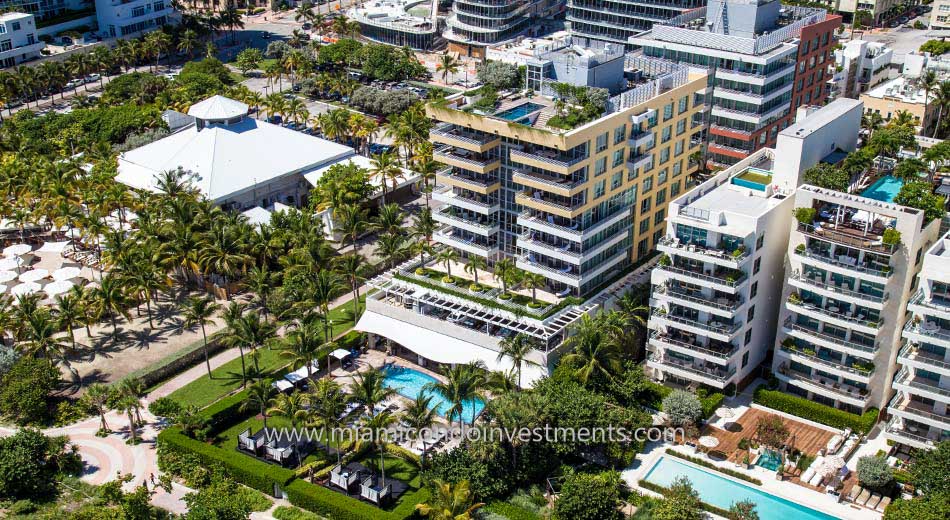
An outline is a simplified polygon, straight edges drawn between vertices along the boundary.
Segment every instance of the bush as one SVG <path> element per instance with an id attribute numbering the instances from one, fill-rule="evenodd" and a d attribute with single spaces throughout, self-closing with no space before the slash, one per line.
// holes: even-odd
<path id="1" fill-rule="evenodd" d="M 3 378 L 0 388 L 0 413 L 21 425 L 44 423 L 49 419 L 49 395 L 58 385 L 60 373 L 45 360 L 29 358 L 20 358 Z"/>
<path id="2" fill-rule="evenodd" d="M 828 406 L 800 397 L 773 390 L 767 390 L 763 385 L 755 390 L 753 400 L 756 404 L 839 429 L 850 428 L 857 432 L 865 434 L 870 431 L 877 420 L 878 409 L 871 408 L 861 416 Z"/>
<path id="3" fill-rule="evenodd" d="M 39 431 L 32 429 L 23 429 L 11 436 L 0 438 L 0 499 L 45 499 L 55 495 L 59 476 L 63 473 L 78 473 L 82 468 L 82 462 L 77 453 L 71 450 L 65 437 L 48 437 Z"/>
<path id="4" fill-rule="evenodd" d="M 181 405 L 173 399 L 169 397 L 161 397 L 150 403 L 148 407 L 149 412 L 158 417 L 173 417 L 181 411 Z"/>
<path id="5" fill-rule="evenodd" d="M 950 478 L 950 440 L 945 440 L 937 445 L 935 449 L 919 453 L 915 458 L 914 463 L 909 467 L 910 480 L 922 493 L 935 493 L 946 488 L 946 484 Z"/>
<path id="6" fill-rule="evenodd" d="M 600 520 L 622 518 L 618 508 L 619 501 L 620 477 L 617 472 L 607 472 L 602 474 L 575 473 L 567 476 L 557 500 L 555 504 L 554 515 L 556 519 Z"/>
<path id="7" fill-rule="evenodd" d="M 757 485 L 763 485 L 760 480 L 740 472 L 731 470 L 727 468 L 723 468 L 715 465 L 702 458 L 694 457 L 669 449 L 665 450 L 667 454 L 693 463 L 725 474 Z"/>
<path id="8" fill-rule="evenodd" d="M 519 72 L 519 68 L 515 65 L 497 61 L 485 61 L 477 67 L 477 76 L 480 82 L 491 87 L 496 90 L 501 90 L 519 87 L 522 82 L 522 76 Z"/>
<path id="9" fill-rule="evenodd" d="M 354 106 L 374 115 L 387 116 L 405 111 L 420 100 L 418 96 L 407 90 L 400 90 L 386 91 L 367 86 L 356 88 L 348 102 Z"/>
<path id="10" fill-rule="evenodd" d="M 4 345 L 0 345 L 0 380 L 9 371 L 20 357 L 19 353 L 16 349 Z"/>
<path id="11" fill-rule="evenodd" d="M 272 513 L 273 517 L 278 520 L 324 520 L 323 518 L 313 513 L 291 506 L 278 506 Z"/>
<path id="12" fill-rule="evenodd" d="M 950 48 L 950 42 L 942 40 L 929 40 L 921 45 L 919 49 L 922 52 L 927 52 L 937 56 L 946 53 Z"/>
<path id="13" fill-rule="evenodd" d="M 673 390 L 670 394 L 663 398 L 662 403 L 662 410 L 668 417 L 671 424 L 675 426 L 683 426 L 687 424 L 696 423 L 702 417 L 703 409 L 698 397 L 691 393 L 681 390 Z"/>
<path id="14" fill-rule="evenodd" d="M 816 213 L 816 209 L 809 207 L 801 207 L 795 209 L 795 217 L 798 222 L 803 224 L 810 225 L 814 222 L 814 220 Z"/>
<path id="15" fill-rule="evenodd" d="M 35 503 L 28 499 L 14 501 L 8 508 L 8 513 L 12 515 L 27 515 L 36 511 L 37 507 Z"/>
<path id="16" fill-rule="evenodd" d="M 405 493 L 392 511 L 387 512 L 359 500 L 301 480 L 294 480 L 285 490 L 291 504 L 335 520 L 401 520 L 415 515 L 415 504 L 425 502 L 429 493 L 425 490 Z"/>
<path id="17" fill-rule="evenodd" d="M 508 502 L 497 501 L 490 503 L 480 510 L 484 514 L 494 514 L 509 520 L 538 520 L 539 516 L 533 512 Z"/>
<path id="18" fill-rule="evenodd" d="M 874 489 L 881 489 L 893 481 L 893 473 L 885 458 L 881 456 L 865 456 L 858 459 L 856 470 L 859 482 L 862 484 Z"/>
<path id="19" fill-rule="evenodd" d="M 882 242 L 886 245 L 891 246 L 895 246 L 901 242 L 901 233 L 895 229 L 891 228 L 887 228 L 884 232 L 882 238 Z"/>

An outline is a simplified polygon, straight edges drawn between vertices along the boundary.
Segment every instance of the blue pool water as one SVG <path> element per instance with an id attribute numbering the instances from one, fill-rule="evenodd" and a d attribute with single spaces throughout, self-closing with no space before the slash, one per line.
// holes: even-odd
<path id="1" fill-rule="evenodd" d="M 862 192 L 861 196 L 881 201 L 890 203 L 899 192 L 903 185 L 903 181 L 892 176 L 888 175 L 878 179 L 869 187 Z"/>
<path id="2" fill-rule="evenodd" d="M 414 399 L 421 393 L 432 394 L 432 402 L 436 411 L 440 416 L 445 417 L 452 405 L 438 394 L 423 389 L 427 384 L 437 382 L 435 378 L 421 372 L 408 368 L 388 364 L 383 370 L 385 378 L 384 384 L 389 388 L 393 388 L 401 395 L 410 399 Z M 473 410 L 476 417 L 481 413 L 485 405 L 483 401 L 476 399 L 463 403 L 462 419 L 466 422 L 471 422 L 473 415 Z M 458 419 L 454 416 L 453 421 Z"/>
<path id="3" fill-rule="evenodd" d="M 781 456 L 776 452 L 769 450 L 765 450 L 758 459 L 756 464 L 769 470 L 774 471 L 782 464 Z"/>
<path id="4" fill-rule="evenodd" d="M 541 109 L 544 106 L 532 102 L 528 102 L 521 105 L 516 106 L 495 114 L 495 117 L 497 117 L 511 121 L 518 120 L 529 114 Z"/>
<path id="5" fill-rule="evenodd" d="M 663 486 L 668 486 L 678 477 L 687 477 L 703 502 L 728 510 L 734 502 L 749 500 L 756 504 L 756 510 L 761 520 L 834 520 L 836 517 L 812 509 L 686 464 L 668 456 L 664 456 L 651 468 L 645 478 L 649 482 Z"/>

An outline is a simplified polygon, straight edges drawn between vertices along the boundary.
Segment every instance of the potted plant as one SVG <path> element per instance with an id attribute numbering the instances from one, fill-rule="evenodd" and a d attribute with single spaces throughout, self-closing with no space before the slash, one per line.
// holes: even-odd
<path id="1" fill-rule="evenodd" d="M 789 294 L 788 298 L 788 302 L 795 305 L 800 305 L 802 302 L 801 296 L 796 292 L 793 292 Z"/>
<path id="2" fill-rule="evenodd" d="M 811 225 L 814 221 L 815 216 L 817 212 L 814 208 L 806 207 L 802 207 L 795 210 L 795 217 L 797 221 L 801 224 L 807 225 Z"/>
<path id="3" fill-rule="evenodd" d="M 661 266 L 665 266 L 663 267 L 670 266 L 672 263 L 671 259 L 668 254 L 663 254 L 659 259 L 658 264 Z"/>
<path id="4" fill-rule="evenodd" d="M 423 267 L 419 267 L 414 270 L 415 274 L 419 276 L 425 276 L 426 274 L 426 269 Z"/>
<path id="5" fill-rule="evenodd" d="M 450 284 L 454 284 L 455 282 L 454 278 L 452 276 L 446 275 L 444 276 L 443 276 L 441 280 L 443 283 Z"/>
<path id="6" fill-rule="evenodd" d="M 743 456 L 742 463 L 746 470 L 752 469 L 751 468 L 750 458 L 748 453 L 747 453 Z"/>
<path id="7" fill-rule="evenodd" d="M 505 293 L 501 293 L 498 297 L 499 300 L 507 301 L 512 299 L 512 294 L 508 292 L 503 292 Z"/>
<path id="8" fill-rule="evenodd" d="M 901 233 L 895 229 L 891 228 L 888 228 L 884 230 L 882 237 L 882 243 L 888 246 L 893 247 L 898 245 L 901 241 Z"/>
<path id="9" fill-rule="evenodd" d="M 795 249 L 795 252 L 799 254 L 801 254 L 805 252 L 806 248 L 807 247 L 803 244 L 798 244 Z"/>
<path id="10" fill-rule="evenodd" d="M 742 257 L 745 253 L 745 246 L 741 246 L 733 251 L 732 251 L 731 255 L 733 259 L 738 259 Z"/>

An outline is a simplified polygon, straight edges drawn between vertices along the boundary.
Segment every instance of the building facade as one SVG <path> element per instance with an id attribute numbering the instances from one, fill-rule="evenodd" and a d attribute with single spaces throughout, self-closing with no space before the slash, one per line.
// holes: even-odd
<path id="1" fill-rule="evenodd" d="M 894 395 L 886 409 L 891 418 L 884 430 L 886 438 L 917 449 L 932 449 L 937 443 L 950 438 L 950 234 L 946 234 L 926 252 L 919 276 L 918 288 L 907 307 L 912 315 L 903 330 L 904 341 L 896 357 L 900 368 L 893 380 Z"/>
<path id="2" fill-rule="evenodd" d="M 170 0 L 96 0 L 96 12 L 100 32 L 110 38 L 125 38 L 135 36 L 159 28 L 164 25 L 174 23 L 178 20 Z"/>
<path id="3" fill-rule="evenodd" d="M 41 54 L 41 50 L 45 47 L 45 43 L 38 40 L 36 33 L 35 17 L 31 14 L 21 13 L 7 13 L 0 16 L 0 68 L 12 67 L 18 64 L 38 58 Z"/>
<path id="4" fill-rule="evenodd" d="M 0 9 L 15 12 L 27 13 L 35 16 L 39 19 L 44 19 L 66 13 L 68 11 L 82 10 L 92 6 L 92 2 L 87 0 L 0 0 Z"/>
<path id="5" fill-rule="evenodd" d="M 446 28 L 442 35 L 448 42 L 448 51 L 465 56 L 485 58 L 487 46 L 495 45 L 512 40 L 521 35 L 536 36 L 540 33 L 540 28 L 534 23 L 539 19 L 554 16 L 564 11 L 565 5 L 564 0 L 455 0 L 446 21 Z"/>
<path id="6" fill-rule="evenodd" d="M 933 29 L 945 29 L 950 28 L 950 0 L 936 0 L 931 4 L 932 8 L 930 20 L 930 27 Z"/>
<path id="7" fill-rule="evenodd" d="M 706 2 L 699 0 L 669 0 L 662 2 L 644 2 L 632 0 L 568 0 L 566 20 L 572 36 L 580 41 L 592 40 L 623 45 L 630 48 L 629 38 L 652 27 L 653 23 L 662 23 L 681 15 L 687 11 L 703 6 Z"/>
<path id="8" fill-rule="evenodd" d="M 925 101 L 926 93 L 923 89 L 918 87 L 912 79 L 905 76 L 901 76 L 885 82 L 860 95 L 860 99 L 864 105 L 866 113 L 877 113 L 887 122 L 899 112 L 905 111 L 916 117 L 918 121 L 918 134 L 931 136 L 938 116 L 938 104 L 933 102 L 935 94 L 931 93 L 929 104 Z"/>
<path id="9" fill-rule="evenodd" d="M 361 36 L 379 43 L 401 47 L 407 46 L 415 50 L 429 51 L 445 45 L 439 30 L 439 21 L 437 15 L 438 1 L 414 0 L 387 0 L 385 1 L 355 5 L 346 13 L 350 18 L 360 24 Z M 425 15 L 411 14 L 410 11 L 422 10 Z"/>
<path id="10" fill-rule="evenodd" d="M 630 42 L 643 48 L 643 55 L 709 68 L 712 110 L 710 120 L 707 159 L 718 166 L 733 164 L 761 148 L 774 146 L 778 133 L 790 124 L 799 105 L 822 105 L 827 97 L 826 81 L 827 69 L 835 42 L 835 30 L 841 23 L 840 16 L 830 16 L 822 9 L 783 6 L 776 0 L 713 0 L 704 8 L 695 9 L 665 24 L 656 24 L 651 31 L 632 37 Z"/>
<path id="11" fill-rule="evenodd" d="M 845 97 L 857 99 L 859 95 L 880 84 L 888 79 L 893 51 L 884 44 L 879 42 L 870 42 L 862 40 L 853 40 L 846 43 L 839 49 L 835 50 L 834 68 L 833 75 L 828 81 L 831 95 L 835 97 Z"/>

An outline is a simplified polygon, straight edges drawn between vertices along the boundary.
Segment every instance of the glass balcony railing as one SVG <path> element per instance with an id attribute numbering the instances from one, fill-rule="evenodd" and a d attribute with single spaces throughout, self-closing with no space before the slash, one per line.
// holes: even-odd
<path id="1" fill-rule="evenodd" d="M 872 295 L 822 281 L 819 277 L 812 277 L 804 275 L 799 272 L 795 272 L 791 277 L 792 279 L 803 282 L 811 286 L 845 296 L 867 301 L 878 303 L 882 303 L 886 301 L 889 293 L 885 293 L 881 296 Z"/>
<path id="2" fill-rule="evenodd" d="M 820 356 L 816 349 L 803 348 L 791 345 L 780 345 L 780 350 L 789 354 L 803 357 L 808 362 L 816 363 L 829 368 L 851 373 L 861 377 L 868 377 L 874 372 L 874 366 L 872 363 L 862 364 L 847 364 L 826 358 Z"/>
<path id="3" fill-rule="evenodd" d="M 662 333 L 658 331 L 651 331 L 650 339 L 660 343 L 676 346 L 690 351 L 713 356 L 722 359 L 727 359 L 737 352 L 738 348 L 731 344 L 721 349 L 716 349 L 711 345 L 707 346 L 692 342 L 682 340 L 671 335 Z"/>
<path id="4" fill-rule="evenodd" d="M 650 361 L 675 368 L 681 370 L 722 383 L 726 383 L 736 372 L 735 367 L 724 369 L 711 365 L 704 364 L 700 365 L 693 362 L 683 360 L 670 356 L 663 356 L 654 354 L 649 357 Z"/>
<path id="5" fill-rule="evenodd" d="M 743 324 L 740 323 L 728 323 L 715 320 L 707 322 L 700 321 L 699 319 L 684 315 L 671 312 L 664 312 L 659 308 L 653 310 L 652 315 L 659 319 L 665 319 L 676 323 L 702 329 L 714 333 L 730 336 L 739 330 Z"/>
<path id="6" fill-rule="evenodd" d="M 792 331 L 798 331 L 822 341 L 842 347 L 869 353 L 875 353 L 878 349 L 878 343 L 867 344 L 851 341 L 819 331 L 818 330 L 795 322 L 790 315 L 783 324 L 785 328 Z"/>
<path id="7" fill-rule="evenodd" d="M 883 278 L 891 277 L 892 270 L 889 266 L 867 265 L 859 262 L 852 257 L 844 255 L 840 255 L 836 258 L 830 255 L 808 249 L 807 247 L 800 247 L 795 249 L 795 254 L 846 269 L 857 272 Z"/>

